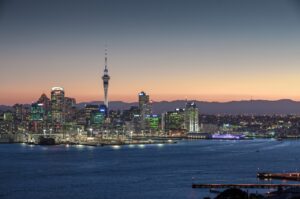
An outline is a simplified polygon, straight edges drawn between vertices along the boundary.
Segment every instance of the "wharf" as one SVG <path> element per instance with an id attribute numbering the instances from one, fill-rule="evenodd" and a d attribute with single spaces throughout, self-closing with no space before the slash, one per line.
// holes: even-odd
<path id="1" fill-rule="evenodd" d="M 300 181 L 300 174 L 299 172 L 289 173 L 273 173 L 263 172 L 259 172 L 261 173 L 257 173 L 257 178 L 262 179 L 278 179 L 287 180 Z"/>
<path id="2" fill-rule="evenodd" d="M 262 189 L 273 189 L 290 188 L 300 188 L 300 184 L 194 184 L 193 183 L 192 188 L 212 189 L 221 188 L 245 188 Z"/>
<path id="3" fill-rule="evenodd" d="M 101 146 L 99 147 L 103 146 L 122 145 L 139 145 L 156 144 L 176 144 L 177 142 L 178 141 L 170 140 L 155 140 L 149 141 L 145 140 L 141 140 L 123 141 L 116 141 L 110 140 L 112 141 L 101 141 L 97 142 L 93 141 L 89 142 L 62 142 L 58 144 L 62 144 L 75 145 L 92 146 L 96 147 Z"/>

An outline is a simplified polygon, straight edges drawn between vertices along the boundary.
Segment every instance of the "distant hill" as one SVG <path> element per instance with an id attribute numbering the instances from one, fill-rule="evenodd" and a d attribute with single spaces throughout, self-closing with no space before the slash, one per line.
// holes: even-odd
<path id="1" fill-rule="evenodd" d="M 194 101 L 197 105 L 201 113 L 208 114 L 260 114 L 258 115 L 267 114 L 300 114 L 300 102 L 287 99 L 283 99 L 281 100 L 272 101 L 268 100 L 254 100 L 242 101 L 220 102 L 214 102 Z M 184 100 L 178 100 L 174 101 L 167 101 L 153 102 L 152 104 L 153 112 L 157 114 L 167 111 L 173 110 L 177 108 L 184 108 L 186 101 Z M 130 103 L 119 101 L 114 101 L 109 103 L 110 109 L 117 110 L 122 110 L 127 109 L 131 106 L 137 106 L 138 102 Z M 93 103 L 100 104 L 104 102 L 90 102 L 88 103 L 81 103 L 77 105 L 80 107 L 85 107 L 83 105 Z"/>
<path id="2" fill-rule="evenodd" d="M 206 114 L 255 114 L 259 115 L 266 114 L 300 114 L 300 102 L 287 99 L 283 99 L 281 100 L 272 101 L 266 100 L 254 100 L 242 101 L 220 102 L 214 102 L 194 101 L 197 105 L 201 113 Z M 178 100 L 174 101 L 170 101 L 152 102 L 153 113 L 159 114 L 166 111 L 170 111 L 179 108 L 184 108 L 186 101 L 184 100 Z M 110 109 L 115 110 L 123 110 L 128 109 L 132 106 L 136 106 L 139 104 L 136 102 L 129 103 L 120 101 L 113 101 L 109 103 Z M 102 101 L 94 101 L 92 102 L 86 102 L 78 103 L 77 106 L 79 108 L 83 108 L 87 104 L 102 104 Z M 4 111 L 7 110 L 11 110 L 11 106 L 0 105 L 0 110 Z"/>
<path id="3" fill-rule="evenodd" d="M 138 106 L 138 103 L 136 102 L 129 103 L 120 101 L 111 101 L 113 102 L 109 102 L 109 105 L 110 109 L 115 110 L 124 110 L 128 109 L 132 106 Z M 86 104 L 103 104 L 103 101 L 94 101 L 90 102 L 85 102 L 79 103 L 78 102 L 77 107 L 82 108 L 84 108 Z"/>
<path id="4" fill-rule="evenodd" d="M 0 111 L 5 111 L 12 110 L 12 107 L 11 106 L 1 105 L 0 106 Z"/>

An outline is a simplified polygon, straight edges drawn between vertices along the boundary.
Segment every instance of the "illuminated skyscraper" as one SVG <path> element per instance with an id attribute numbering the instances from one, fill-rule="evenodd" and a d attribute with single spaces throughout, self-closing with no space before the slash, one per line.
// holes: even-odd
<path id="1" fill-rule="evenodd" d="M 76 102 L 75 98 L 65 97 L 64 102 L 64 114 L 65 122 L 70 122 L 74 120 L 75 119 L 76 109 Z"/>
<path id="2" fill-rule="evenodd" d="M 146 93 L 142 91 L 142 92 L 139 93 L 139 104 L 140 118 L 141 126 L 141 130 L 145 130 L 147 126 L 147 122 L 146 120 L 147 116 L 151 115 L 152 111 L 151 112 L 151 107 L 149 97 Z"/>
<path id="3" fill-rule="evenodd" d="M 31 105 L 31 109 L 30 120 L 33 121 L 43 121 L 44 119 L 45 110 L 44 108 L 44 104 L 40 103 L 34 103 Z"/>
<path id="4" fill-rule="evenodd" d="M 193 102 L 188 102 L 186 103 L 185 112 L 185 129 L 189 132 L 199 132 L 199 128 L 198 109 L 195 103 Z"/>
<path id="5" fill-rule="evenodd" d="M 104 90 L 104 104 L 108 109 L 108 89 L 110 77 L 108 74 L 107 61 L 107 50 L 105 50 L 105 66 L 104 73 L 102 77 Z"/>
<path id="6" fill-rule="evenodd" d="M 149 95 L 148 95 L 143 91 L 139 93 L 139 104 L 140 114 L 143 115 L 150 115 L 151 113 L 151 108 L 150 104 Z"/>
<path id="7" fill-rule="evenodd" d="M 159 129 L 159 119 L 158 115 L 147 115 L 145 119 L 146 121 L 147 126 L 147 130 L 154 132 L 157 132 Z"/>
<path id="8" fill-rule="evenodd" d="M 184 109 L 180 109 L 178 108 L 174 111 L 169 111 L 163 114 L 162 125 L 163 123 L 163 130 L 168 133 L 169 132 L 175 132 L 184 131 L 185 117 L 185 113 Z"/>
<path id="9" fill-rule="evenodd" d="M 25 111 L 23 105 L 24 104 L 16 104 L 13 106 L 14 112 L 14 119 L 19 122 L 20 122 L 24 119 L 24 115 Z"/>
<path id="10" fill-rule="evenodd" d="M 91 124 L 92 113 L 95 112 L 99 112 L 99 106 L 94 104 L 87 104 L 85 107 L 85 115 L 86 121 L 86 125 L 88 128 Z"/>
<path id="11" fill-rule="evenodd" d="M 43 121 L 45 117 L 45 113 L 44 104 L 40 103 L 34 103 L 31 105 L 30 112 L 30 125 L 29 127 L 30 131 L 37 132 L 42 132 L 43 126 L 44 126 L 43 124 L 44 122 Z"/>
<path id="12" fill-rule="evenodd" d="M 47 94 L 42 94 L 40 98 L 38 99 L 37 103 L 39 104 L 43 104 L 43 107 L 45 112 L 44 116 L 45 118 L 43 119 L 47 120 L 49 118 L 49 114 L 52 114 L 50 113 L 51 107 L 50 99 L 45 95 Z"/>
<path id="13" fill-rule="evenodd" d="M 52 122 L 54 123 L 58 123 L 62 124 L 64 121 L 64 116 L 65 98 L 65 93 L 63 88 L 59 87 L 53 87 L 51 91 L 51 114 Z"/>

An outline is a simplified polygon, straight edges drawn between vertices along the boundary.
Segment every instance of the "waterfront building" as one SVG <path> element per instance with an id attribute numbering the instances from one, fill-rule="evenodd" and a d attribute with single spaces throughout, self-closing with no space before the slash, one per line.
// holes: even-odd
<path id="1" fill-rule="evenodd" d="M 52 122 L 53 124 L 57 123 L 62 125 L 65 119 L 64 116 L 65 98 L 65 93 L 63 88 L 61 87 L 53 87 L 51 91 L 51 116 Z"/>
<path id="2" fill-rule="evenodd" d="M 219 132 L 219 126 L 215 124 L 213 124 L 201 123 L 199 130 L 201 130 L 201 132 L 208 133 L 212 134 L 215 133 Z"/>
<path id="3" fill-rule="evenodd" d="M 145 119 L 147 127 L 146 129 L 151 132 L 158 132 L 159 128 L 159 119 L 158 115 L 147 115 Z"/>
<path id="4" fill-rule="evenodd" d="M 193 102 L 187 102 L 185 108 L 185 129 L 189 132 L 199 132 L 199 112 L 197 107 L 195 103 Z"/>
<path id="5" fill-rule="evenodd" d="M 185 127 L 184 123 L 185 119 L 185 113 L 184 109 L 181 109 L 177 108 L 177 109 L 173 111 L 169 111 L 163 114 L 162 121 L 162 130 L 167 133 L 170 134 L 174 133 L 183 132 L 185 131 Z"/>

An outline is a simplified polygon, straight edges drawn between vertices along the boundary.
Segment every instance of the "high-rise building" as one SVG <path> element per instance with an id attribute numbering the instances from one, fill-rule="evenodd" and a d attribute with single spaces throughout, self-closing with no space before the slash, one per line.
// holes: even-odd
<path id="1" fill-rule="evenodd" d="M 44 126 L 44 122 L 45 114 L 44 104 L 40 103 L 34 103 L 31 105 L 30 112 L 30 121 L 29 130 L 33 132 L 41 132 Z"/>
<path id="2" fill-rule="evenodd" d="M 139 99 L 139 106 L 140 114 L 140 118 L 141 126 L 140 124 L 141 130 L 146 130 L 147 125 L 147 121 L 146 120 L 147 116 L 151 115 L 152 112 L 151 107 L 150 101 L 149 99 L 149 95 L 148 95 L 147 95 L 144 91 L 140 92 L 138 97 Z"/>
<path id="3" fill-rule="evenodd" d="M 6 111 L 5 113 L 4 111 L 3 117 L 4 121 L 8 122 L 12 122 L 13 120 L 13 113 L 10 111 Z"/>
<path id="4" fill-rule="evenodd" d="M 157 132 L 159 129 L 159 119 L 158 115 L 147 115 L 145 119 L 146 121 L 146 125 L 147 125 L 146 129 L 151 132 Z"/>
<path id="5" fill-rule="evenodd" d="M 99 111 L 98 109 L 97 111 L 93 111 L 91 114 L 91 125 L 95 126 L 96 125 L 97 127 L 101 127 L 101 125 L 103 125 L 105 119 L 105 115 L 104 113 Z"/>
<path id="6" fill-rule="evenodd" d="M 85 107 L 85 113 L 86 123 L 86 127 L 89 127 L 90 126 L 92 122 L 91 123 L 92 117 L 92 113 L 100 112 L 99 111 L 99 106 L 97 105 L 91 104 L 87 104 Z"/>
<path id="7" fill-rule="evenodd" d="M 44 119 L 45 110 L 44 108 L 44 104 L 40 103 L 34 103 L 31 105 L 30 120 L 33 121 L 43 121 Z"/>
<path id="8" fill-rule="evenodd" d="M 110 77 L 108 74 L 107 61 L 107 50 L 105 50 L 105 66 L 104 73 L 102 77 L 104 90 L 104 104 L 108 109 L 108 89 Z"/>
<path id="9" fill-rule="evenodd" d="M 146 116 L 146 115 L 150 115 L 151 113 L 151 106 L 149 98 L 149 94 L 148 96 L 143 90 L 141 93 L 140 91 L 138 98 L 139 96 L 139 106 L 140 114 Z"/>
<path id="10" fill-rule="evenodd" d="M 50 99 L 45 95 L 47 94 L 42 94 L 40 98 L 38 99 L 37 103 L 39 104 L 43 104 L 43 107 L 45 112 L 44 117 L 45 117 L 44 119 L 46 120 L 51 117 L 49 117 L 51 109 L 51 104 Z"/>
<path id="11" fill-rule="evenodd" d="M 51 91 L 51 113 L 52 123 L 58 123 L 62 124 L 64 121 L 64 117 L 65 99 L 65 93 L 63 88 L 59 87 L 53 87 Z"/>
<path id="12" fill-rule="evenodd" d="M 138 106 L 131 106 L 130 109 L 126 110 L 124 110 L 121 117 L 123 122 L 125 122 L 125 127 L 128 131 L 132 131 L 137 133 L 140 132 L 140 111 Z"/>
<path id="13" fill-rule="evenodd" d="M 125 121 L 132 121 L 132 120 L 134 117 L 134 115 L 138 115 L 140 114 L 139 107 L 135 106 L 131 106 L 130 109 L 126 110 L 123 111 L 122 115 L 122 119 Z"/>
<path id="14" fill-rule="evenodd" d="M 51 110 L 50 109 L 50 103 L 51 105 L 50 100 L 47 96 L 47 95 L 43 93 L 40 97 L 37 102 L 38 103 L 40 104 L 41 102 L 44 106 L 44 109 L 47 111 Z"/>
<path id="15" fill-rule="evenodd" d="M 195 103 L 193 102 L 188 102 L 186 103 L 185 112 L 185 129 L 189 132 L 199 132 L 199 114 L 198 109 Z"/>
<path id="16" fill-rule="evenodd" d="M 75 98 L 65 97 L 64 110 L 64 117 L 66 122 L 70 122 L 74 120 L 75 118 L 76 113 L 76 109 L 75 104 L 76 106 L 76 102 Z"/>
<path id="17" fill-rule="evenodd" d="M 13 106 L 14 112 L 14 119 L 19 122 L 21 122 L 24 118 L 24 114 L 25 110 L 24 109 L 23 104 L 16 104 Z"/>
<path id="18" fill-rule="evenodd" d="M 169 111 L 163 114 L 163 118 L 162 120 L 163 126 L 162 124 L 163 128 L 162 130 L 168 133 L 171 132 L 175 132 L 184 131 L 185 112 L 184 109 L 180 109 L 178 108 L 174 111 Z"/>
<path id="19" fill-rule="evenodd" d="M 108 113 L 107 106 L 105 105 L 100 105 L 99 108 L 100 113 L 104 116 L 105 119 L 108 115 Z"/>

